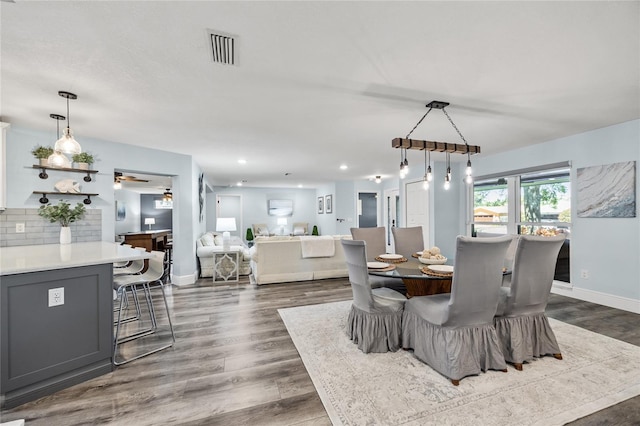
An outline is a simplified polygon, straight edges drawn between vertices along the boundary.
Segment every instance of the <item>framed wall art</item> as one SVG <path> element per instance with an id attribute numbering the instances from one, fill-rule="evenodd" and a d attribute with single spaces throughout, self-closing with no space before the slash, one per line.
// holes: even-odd
<path id="1" fill-rule="evenodd" d="M 318 197 L 317 213 L 319 214 L 323 214 L 324 212 L 324 197 Z"/>
<path id="2" fill-rule="evenodd" d="M 636 175 L 635 161 L 580 168 L 577 169 L 577 216 L 584 218 L 631 218 L 636 217 L 636 191 L 635 187 Z"/>
<path id="3" fill-rule="evenodd" d="M 332 205 L 332 195 L 326 195 L 325 198 L 325 211 L 327 214 L 331 214 L 333 210 Z"/>

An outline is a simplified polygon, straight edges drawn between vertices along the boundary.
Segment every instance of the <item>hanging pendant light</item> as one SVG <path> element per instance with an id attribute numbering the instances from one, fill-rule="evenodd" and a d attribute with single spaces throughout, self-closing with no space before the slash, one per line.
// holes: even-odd
<path id="1" fill-rule="evenodd" d="M 54 150 L 62 152 L 62 153 L 71 155 L 80 154 L 82 151 L 80 144 L 74 139 L 72 130 L 71 130 L 70 126 L 69 103 L 69 99 L 77 99 L 76 95 L 72 93 L 64 91 L 58 91 L 59 96 L 63 97 L 67 99 L 67 126 L 62 133 L 64 133 L 62 137 L 55 142 Z"/>
<path id="2" fill-rule="evenodd" d="M 55 167 L 66 168 L 70 168 L 71 164 L 69 159 L 59 150 L 54 147 L 54 153 L 49 156 L 47 160 L 49 166 Z M 59 121 L 67 119 L 63 116 L 58 114 L 50 114 L 50 117 L 56 120 L 56 137 L 59 137 Z"/>
<path id="3" fill-rule="evenodd" d="M 405 164 L 404 166 L 403 155 L 403 149 L 401 149 L 400 152 L 401 154 L 400 169 L 399 175 L 400 179 L 404 179 L 406 175 Z"/>
<path id="4" fill-rule="evenodd" d="M 163 200 L 167 202 L 172 201 L 172 194 L 170 190 L 170 188 L 167 188 L 163 195 Z"/>
<path id="5" fill-rule="evenodd" d="M 470 156 L 468 152 L 468 159 L 466 168 L 465 173 L 466 174 L 465 181 L 467 184 L 471 184 L 473 181 L 472 173 L 472 169 L 471 165 Z"/>
<path id="6" fill-rule="evenodd" d="M 445 191 L 450 189 L 451 175 L 450 158 L 450 155 L 447 151 L 446 156 L 446 163 L 447 167 L 445 177 L 444 187 Z"/>
<path id="7" fill-rule="evenodd" d="M 430 169 L 430 165 L 429 164 L 429 169 L 427 167 L 428 162 L 427 161 L 427 152 L 429 152 L 425 150 L 424 155 L 425 161 L 424 159 L 425 165 L 425 174 L 423 178 L 423 188 L 425 191 L 429 189 L 428 170 Z"/>

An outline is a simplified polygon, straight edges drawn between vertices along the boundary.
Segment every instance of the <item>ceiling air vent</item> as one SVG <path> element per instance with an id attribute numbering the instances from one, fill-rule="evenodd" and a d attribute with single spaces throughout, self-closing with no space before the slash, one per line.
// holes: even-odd
<path id="1" fill-rule="evenodd" d="M 209 33 L 210 44 L 212 49 L 212 57 L 214 62 L 222 64 L 232 65 L 236 64 L 236 37 L 231 35 L 225 34 L 218 32 L 210 32 Z"/>

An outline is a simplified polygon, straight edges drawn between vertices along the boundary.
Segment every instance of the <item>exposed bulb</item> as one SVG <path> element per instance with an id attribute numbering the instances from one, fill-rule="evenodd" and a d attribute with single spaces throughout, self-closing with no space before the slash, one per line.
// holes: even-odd
<path id="1" fill-rule="evenodd" d="M 444 188 L 445 190 L 449 190 L 450 188 L 450 179 L 448 174 L 446 177 L 445 175 L 445 179 Z"/>
<path id="2" fill-rule="evenodd" d="M 82 151 L 80 144 L 74 139 L 72 130 L 68 127 L 66 127 L 63 132 L 63 136 L 55 142 L 54 150 L 62 152 L 62 153 L 71 155 L 80 154 Z"/>
<path id="3" fill-rule="evenodd" d="M 65 168 L 69 168 L 71 164 L 68 158 L 59 150 L 55 150 L 54 153 L 49 156 L 47 160 L 49 166 L 56 167 Z"/>
<path id="4" fill-rule="evenodd" d="M 431 182 L 433 180 L 433 176 L 430 164 L 427 169 L 427 171 L 426 178 L 428 182 Z"/>
<path id="5" fill-rule="evenodd" d="M 451 169 L 449 166 L 447 169 L 446 175 L 446 179 L 450 181 L 451 179 Z"/>
<path id="6" fill-rule="evenodd" d="M 376 176 L 375 179 L 375 183 L 377 184 L 381 183 L 381 176 Z"/>
<path id="7" fill-rule="evenodd" d="M 116 190 L 120 190 L 122 187 L 122 185 L 120 181 L 116 181 L 115 183 L 114 181 L 113 189 Z"/>
<path id="8" fill-rule="evenodd" d="M 403 164 L 404 167 L 402 168 L 405 170 L 405 174 L 408 174 L 409 170 L 409 164 L 407 159 L 405 157 Z"/>
<path id="9" fill-rule="evenodd" d="M 470 160 L 468 160 L 466 168 L 466 174 L 467 176 L 471 176 L 472 174 L 472 169 Z"/>
<path id="10" fill-rule="evenodd" d="M 426 191 L 428 190 L 430 185 L 429 186 L 429 182 L 425 177 L 425 180 L 423 180 L 423 185 L 422 185 L 424 190 Z"/>
<path id="11" fill-rule="evenodd" d="M 472 175 L 467 175 L 465 179 L 465 182 L 468 184 L 472 184 L 473 182 L 473 180 Z"/>

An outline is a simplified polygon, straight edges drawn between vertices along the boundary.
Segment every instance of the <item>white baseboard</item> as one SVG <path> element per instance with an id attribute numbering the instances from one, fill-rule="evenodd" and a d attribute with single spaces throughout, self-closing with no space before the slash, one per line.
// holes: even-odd
<path id="1" fill-rule="evenodd" d="M 554 281 L 551 291 L 552 293 L 598 304 L 618 309 L 640 314 L 640 300 L 633 299 L 585 289 L 577 287 L 575 287 L 568 283 L 558 281 Z"/>
<path id="2" fill-rule="evenodd" d="M 197 272 L 192 273 L 194 274 L 182 275 L 178 275 L 172 274 L 171 277 L 171 282 L 173 285 L 180 286 L 194 284 L 196 281 L 198 277 Z"/>

